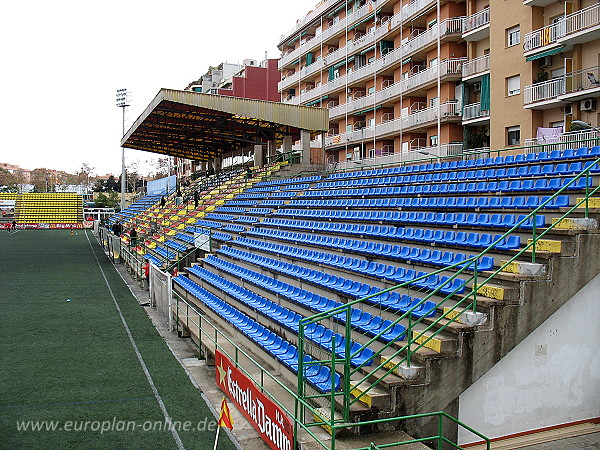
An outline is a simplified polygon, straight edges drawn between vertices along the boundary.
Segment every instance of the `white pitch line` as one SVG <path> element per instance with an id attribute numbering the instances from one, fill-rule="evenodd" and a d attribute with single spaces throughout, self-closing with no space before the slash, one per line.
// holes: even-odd
<path id="1" fill-rule="evenodd" d="M 145 374 L 146 378 L 161 409 L 164 417 L 167 424 L 172 424 L 173 422 L 159 393 L 155 385 L 143 358 L 135 341 L 132 335 L 108 281 L 94 250 L 86 229 L 85 233 L 89 244 L 105 282 L 126 332 L 140 364 Z M 170 430 L 179 450 L 186 450 L 177 431 L 174 426 L 169 426 Z"/>

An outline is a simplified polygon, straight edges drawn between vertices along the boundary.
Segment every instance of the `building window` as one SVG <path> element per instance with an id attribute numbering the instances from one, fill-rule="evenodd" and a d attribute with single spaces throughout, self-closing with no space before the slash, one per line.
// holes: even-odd
<path id="1" fill-rule="evenodd" d="M 514 75 L 516 76 L 509 77 L 505 80 L 507 80 L 507 96 L 511 96 L 515 95 L 520 94 L 520 75 Z"/>
<path id="2" fill-rule="evenodd" d="M 437 135 L 434 135 L 430 136 L 430 145 L 431 147 L 435 147 L 438 146 L 438 137 Z"/>
<path id="3" fill-rule="evenodd" d="M 372 86 L 368 88 L 368 94 L 372 94 L 375 93 L 375 86 Z"/>
<path id="4" fill-rule="evenodd" d="M 519 25 L 506 29 L 506 46 L 509 47 L 516 45 L 520 43 L 520 27 Z"/>
<path id="5" fill-rule="evenodd" d="M 429 67 L 433 67 L 437 66 L 438 62 L 438 58 L 437 57 L 432 59 L 429 62 Z"/>
<path id="6" fill-rule="evenodd" d="M 368 125 L 366 126 L 370 128 L 375 127 L 375 118 L 372 118 L 368 120 Z"/>
<path id="7" fill-rule="evenodd" d="M 518 126 L 507 127 L 507 145 L 509 146 L 520 145 L 520 127 Z"/>
<path id="8" fill-rule="evenodd" d="M 437 107 L 439 103 L 439 97 L 432 97 L 430 100 L 430 107 Z"/>

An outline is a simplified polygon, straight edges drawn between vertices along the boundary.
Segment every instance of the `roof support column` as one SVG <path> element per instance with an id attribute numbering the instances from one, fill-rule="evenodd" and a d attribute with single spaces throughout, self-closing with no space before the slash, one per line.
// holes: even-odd
<path id="1" fill-rule="evenodd" d="M 263 146 L 264 145 L 256 144 L 258 145 L 254 145 L 254 166 L 256 167 L 260 167 L 264 166 L 265 162 L 265 150 Z"/>
<path id="2" fill-rule="evenodd" d="M 305 165 L 311 163 L 310 158 L 310 131 L 306 130 L 301 130 L 300 136 L 301 154 L 301 163 Z"/>
<path id="3" fill-rule="evenodd" d="M 267 143 L 267 155 L 266 157 L 267 161 L 265 161 L 269 164 L 272 164 L 276 159 L 277 154 L 276 147 L 276 142 L 273 140 L 269 140 Z"/>
<path id="4" fill-rule="evenodd" d="M 222 160 L 221 157 L 214 157 L 213 160 L 213 166 L 215 173 L 219 173 L 221 169 L 222 164 Z"/>
<path id="5" fill-rule="evenodd" d="M 292 146 L 292 136 L 286 134 L 283 138 L 283 160 L 290 160 L 291 156 Z"/>

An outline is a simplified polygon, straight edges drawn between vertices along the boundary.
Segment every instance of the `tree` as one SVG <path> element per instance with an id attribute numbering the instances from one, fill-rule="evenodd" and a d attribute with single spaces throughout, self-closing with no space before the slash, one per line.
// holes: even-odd
<path id="1" fill-rule="evenodd" d="M 171 165 L 169 161 L 169 157 L 158 158 L 155 162 L 155 166 L 156 170 L 151 175 L 154 179 L 158 179 L 163 178 L 168 176 Z"/>
<path id="2" fill-rule="evenodd" d="M 116 191 L 111 191 L 106 195 L 100 191 L 94 201 L 96 207 L 105 208 L 115 208 L 119 203 L 119 197 Z"/>
<path id="3" fill-rule="evenodd" d="M 19 180 L 17 174 L 11 172 L 5 169 L 0 168 L 0 192 L 18 192 L 18 188 Z"/>
<path id="4" fill-rule="evenodd" d="M 55 175 L 55 172 L 48 169 L 42 168 L 38 168 L 31 171 L 31 183 L 33 186 L 33 192 L 55 192 L 55 185 L 58 184 L 58 180 Z"/>
<path id="5" fill-rule="evenodd" d="M 93 178 L 94 167 L 93 167 L 86 163 L 82 163 L 81 167 L 77 173 L 77 184 L 86 186 L 88 192 L 90 190 L 91 182 L 93 182 L 92 176 Z"/>
<path id="6" fill-rule="evenodd" d="M 115 192 L 120 192 L 120 183 L 118 183 L 115 179 L 113 175 L 112 175 L 105 181 L 104 186 L 104 192 L 114 191 Z"/>

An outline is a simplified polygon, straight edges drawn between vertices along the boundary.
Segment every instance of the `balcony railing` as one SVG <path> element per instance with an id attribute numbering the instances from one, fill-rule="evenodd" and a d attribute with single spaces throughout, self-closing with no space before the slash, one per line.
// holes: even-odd
<path id="1" fill-rule="evenodd" d="M 432 107 L 422 110 L 401 118 L 402 122 L 402 129 L 413 127 L 419 125 L 423 125 L 435 122 L 438 118 L 438 109 L 441 117 L 447 117 L 460 116 L 460 111 L 457 101 L 453 101 L 440 104 L 442 105 Z"/>
<path id="2" fill-rule="evenodd" d="M 572 93 L 580 93 L 586 89 L 600 88 L 600 65 L 569 73 L 562 76 L 547 81 L 526 86 L 524 90 L 524 103 L 529 104 L 542 101 L 554 99 Z"/>
<path id="3" fill-rule="evenodd" d="M 486 9 L 479 11 L 472 15 L 467 17 L 463 17 L 462 32 L 464 34 L 490 23 L 490 9 L 486 7 Z"/>
<path id="4" fill-rule="evenodd" d="M 562 20 L 526 34 L 524 38 L 524 42 L 523 47 L 525 52 L 533 50 L 555 43 L 559 42 L 570 35 L 574 34 L 586 29 L 599 26 L 600 20 L 600 2 L 596 4 L 566 16 Z"/>
<path id="5" fill-rule="evenodd" d="M 583 131 L 567 132 L 563 134 L 541 139 L 535 138 L 526 139 L 524 143 L 528 153 L 536 153 L 542 151 L 547 151 L 571 149 L 576 149 L 580 147 L 599 145 L 600 141 L 600 133 L 596 130 L 585 130 Z"/>
<path id="6" fill-rule="evenodd" d="M 319 36 L 319 40 L 314 42 L 302 45 L 290 52 L 280 58 L 279 65 L 280 70 L 292 61 L 299 58 L 304 53 L 310 50 L 310 48 L 316 48 L 319 46 L 319 42 L 324 42 L 341 31 L 344 30 L 347 25 L 350 26 L 374 11 L 381 4 L 386 2 L 388 0 L 379 0 L 369 2 L 357 10 L 351 13 L 344 19 L 339 21 L 323 31 Z"/>
<path id="7" fill-rule="evenodd" d="M 381 164 L 389 164 L 400 163 L 406 161 L 424 160 L 461 154 L 463 151 L 463 143 L 449 143 L 437 146 L 417 148 L 411 151 L 385 154 L 383 151 L 381 156 L 355 159 L 339 162 L 336 167 L 339 169 L 354 169 L 361 165 L 369 166 Z"/>
<path id="8" fill-rule="evenodd" d="M 285 34 L 281 35 L 280 40 L 281 42 L 290 37 L 298 30 L 309 22 L 315 18 L 322 12 L 329 7 L 334 4 L 337 0 L 325 0 L 320 4 L 313 10 L 306 14 L 303 18 L 298 20 L 295 26 Z"/>
<path id="9" fill-rule="evenodd" d="M 463 121 L 466 121 L 479 118 L 484 118 L 490 116 L 490 110 L 481 110 L 481 105 L 478 101 L 478 103 L 472 103 L 474 104 L 465 105 L 462 112 L 462 117 Z"/>
<path id="10" fill-rule="evenodd" d="M 435 42 L 438 36 L 438 27 L 434 26 L 402 44 L 402 45 L 373 62 L 351 73 L 333 80 L 335 88 L 346 84 L 345 77 L 352 75 L 348 82 L 354 82 L 361 76 L 372 73 L 399 61 Z M 362 37 L 358 43 L 349 43 L 321 59 L 280 81 L 277 90 L 282 91 L 297 83 L 300 79 L 328 66 L 349 55 L 374 42 L 387 32 L 387 24 L 382 24 L 373 31 Z M 462 27 L 463 17 L 446 18 L 439 26 L 440 36 L 443 36 L 462 33 Z M 310 100 L 302 98 L 301 102 Z"/>
<path id="11" fill-rule="evenodd" d="M 339 105 L 329 110 L 330 118 L 340 116 L 346 113 L 351 113 L 399 96 L 401 92 L 406 92 L 437 79 L 439 69 L 440 78 L 451 74 L 460 75 L 462 65 L 465 60 L 464 58 L 457 58 L 442 61 L 439 66 L 431 67 L 399 82 L 390 85 L 379 91 L 343 104 Z"/>
<path id="12" fill-rule="evenodd" d="M 391 26 L 395 26 L 400 24 L 400 20 L 404 20 L 419 12 L 431 4 L 435 4 L 435 0 L 416 0 L 404 6 L 403 5 L 401 12 L 395 15 Z"/>
<path id="13" fill-rule="evenodd" d="M 489 54 L 484 55 L 468 61 L 465 61 L 462 66 L 462 76 L 466 77 L 482 73 L 490 69 L 490 58 Z"/>
<path id="14" fill-rule="evenodd" d="M 524 103 L 526 104 L 555 98 L 565 93 L 565 77 L 560 77 L 543 82 L 530 85 L 525 87 L 524 92 Z"/>
<path id="15" fill-rule="evenodd" d="M 441 118 L 460 117 L 460 111 L 457 101 L 450 101 L 442 104 L 438 106 L 432 107 L 401 117 L 369 127 L 351 131 L 332 136 L 328 136 L 325 141 L 326 146 L 338 144 L 355 143 L 365 139 L 370 139 L 377 137 L 393 134 L 405 129 L 421 125 L 427 126 L 436 122 L 438 118 L 438 110 Z"/>

